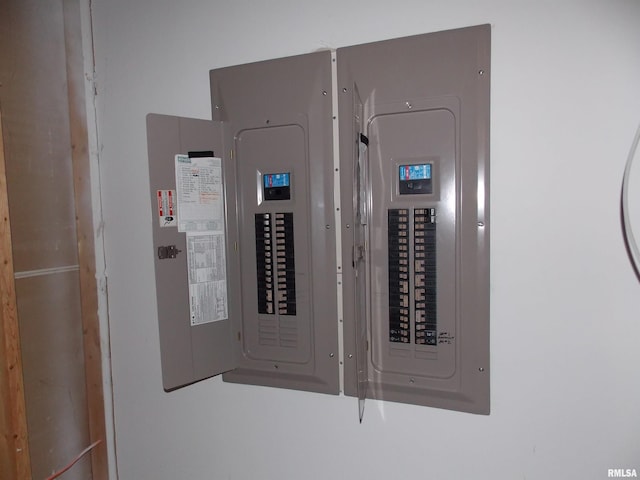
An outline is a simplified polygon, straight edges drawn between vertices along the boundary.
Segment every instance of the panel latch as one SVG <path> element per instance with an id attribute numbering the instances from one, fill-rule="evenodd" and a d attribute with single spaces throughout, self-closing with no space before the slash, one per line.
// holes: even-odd
<path id="1" fill-rule="evenodd" d="M 162 260 L 163 259 L 171 258 L 172 259 L 176 257 L 181 251 L 174 245 L 167 246 L 158 246 L 158 258 Z"/>

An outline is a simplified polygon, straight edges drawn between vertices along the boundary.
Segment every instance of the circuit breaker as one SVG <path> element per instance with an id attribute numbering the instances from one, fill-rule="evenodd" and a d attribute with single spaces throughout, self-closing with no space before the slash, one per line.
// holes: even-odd
<path id="1" fill-rule="evenodd" d="M 338 394 L 338 352 L 337 299 L 335 293 L 335 224 L 333 212 L 333 180 L 331 62 L 329 51 L 214 70 L 210 72 L 213 121 L 199 120 L 149 114 L 147 121 L 157 298 L 164 388 L 170 390 L 223 372 L 224 381 L 229 381 Z M 207 202 L 214 206 L 216 194 L 224 219 L 222 235 L 215 231 L 180 231 L 181 222 L 168 221 L 158 211 L 169 209 L 169 195 L 176 199 L 178 217 L 181 204 Z M 175 154 L 182 154 L 185 174 L 178 173 Z M 184 184 L 191 196 L 181 201 L 180 186 Z M 193 208 L 194 223 L 214 208 L 199 213 Z"/>
<path id="2" fill-rule="evenodd" d="M 210 71 L 212 121 L 149 114 L 147 121 L 157 299 L 164 388 L 168 391 L 223 372 L 226 381 L 358 396 L 361 418 L 367 397 L 486 414 L 489 410 L 489 149 L 490 26 L 485 25 L 367 44 Z"/>
<path id="3" fill-rule="evenodd" d="M 344 48 L 337 51 L 340 124 L 341 185 L 343 217 L 342 236 L 343 264 L 351 266 L 344 270 L 345 354 L 345 392 L 360 398 L 361 416 L 365 398 L 382 399 L 480 413 L 489 413 L 489 247 L 488 186 L 490 26 L 480 26 Z"/>

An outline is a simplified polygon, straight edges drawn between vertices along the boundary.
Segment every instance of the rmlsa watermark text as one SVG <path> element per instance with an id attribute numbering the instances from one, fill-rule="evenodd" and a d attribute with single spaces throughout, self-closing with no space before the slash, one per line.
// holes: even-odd
<path id="1" fill-rule="evenodd" d="M 624 469 L 621 468 L 617 469 L 608 469 L 608 478 L 637 478 L 638 476 L 636 469 Z"/>

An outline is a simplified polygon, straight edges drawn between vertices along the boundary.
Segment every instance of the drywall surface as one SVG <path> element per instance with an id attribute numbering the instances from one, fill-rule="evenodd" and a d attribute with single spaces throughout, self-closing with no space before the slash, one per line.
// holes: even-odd
<path id="1" fill-rule="evenodd" d="M 502 479 L 607 478 L 609 468 L 640 469 L 640 285 L 627 256 L 620 223 L 620 190 L 624 165 L 640 116 L 640 5 L 637 1 L 485 2 L 328 0 L 324 2 L 164 0 L 94 0 L 98 117 L 108 280 L 118 465 L 120 479 L 315 479 L 364 478 Z M 359 424 L 355 399 L 224 383 L 214 378 L 168 394 L 162 391 L 155 296 L 147 170 L 145 114 L 155 112 L 210 119 L 209 69 L 218 67 L 481 23 L 492 23 L 491 206 L 491 416 L 480 416 L 406 405 L 368 401 L 363 425 Z"/>

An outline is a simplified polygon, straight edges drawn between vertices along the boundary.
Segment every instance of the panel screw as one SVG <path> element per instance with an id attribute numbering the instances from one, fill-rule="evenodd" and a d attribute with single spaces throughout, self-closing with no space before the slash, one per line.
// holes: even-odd
<path id="1" fill-rule="evenodd" d="M 485 368 L 484 370 L 484 367 L 479 367 L 479 369 L 477 369 L 481 372 L 484 372 Z"/>
<path id="2" fill-rule="evenodd" d="M 334 353 L 330 353 L 329 355 L 331 359 L 332 358 L 334 357 Z"/>
<path id="3" fill-rule="evenodd" d="M 327 91 L 323 91 L 322 94 L 322 95 L 326 96 L 327 95 Z"/>
<path id="4" fill-rule="evenodd" d="M 271 121 L 267 119 L 266 122 L 266 124 L 269 124 L 270 122 Z"/>
<path id="5" fill-rule="evenodd" d="M 410 378 L 409 382 L 413 384 L 414 382 L 415 384 L 415 382 L 414 378 Z"/>
<path id="6" fill-rule="evenodd" d="M 406 104 L 406 105 L 408 109 L 412 109 L 412 105 L 411 103 L 407 101 Z"/>
<path id="7" fill-rule="evenodd" d="M 478 226 L 480 227 L 484 227 L 484 222 L 480 222 L 482 221 L 478 222 Z"/>
<path id="8" fill-rule="evenodd" d="M 478 74 L 481 76 L 484 75 L 485 71 L 484 73 L 484 70 L 479 70 Z"/>
<path id="9" fill-rule="evenodd" d="M 343 88 L 342 90 L 345 94 L 347 92 L 347 88 Z"/>
<path id="10" fill-rule="evenodd" d="M 348 357 L 348 358 L 352 359 L 350 358 L 353 358 L 353 354 L 349 354 Z"/>
<path id="11" fill-rule="evenodd" d="M 346 228 L 349 229 L 350 228 L 350 224 L 346 224 Z"/>
<path id="12" fill-rule="evenodd" d="M 327 229 L 330 229 L 330 225 L 326 224 L 328 225 L 325 225 L 326 230 Z"/>

